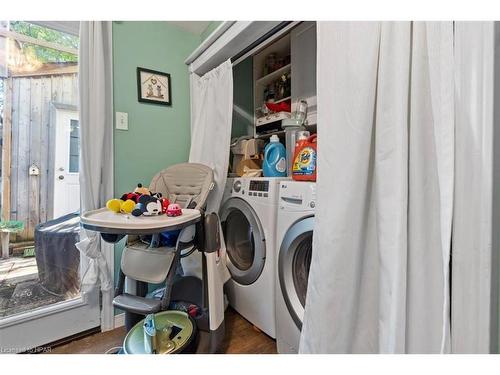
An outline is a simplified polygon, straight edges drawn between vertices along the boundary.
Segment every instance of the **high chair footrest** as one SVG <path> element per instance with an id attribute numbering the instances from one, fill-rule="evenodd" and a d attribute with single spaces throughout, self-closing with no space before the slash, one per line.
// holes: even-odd
<path id="1" fill-rule="evenodd" d="M 161 307 L 161 300 L 154 299 L 137 296 L 126 293 L 114 297 L 113 301 L 113 305 L 117 308 L 129 312 L 145 315 L 153 313 L 160 311 Z"/>

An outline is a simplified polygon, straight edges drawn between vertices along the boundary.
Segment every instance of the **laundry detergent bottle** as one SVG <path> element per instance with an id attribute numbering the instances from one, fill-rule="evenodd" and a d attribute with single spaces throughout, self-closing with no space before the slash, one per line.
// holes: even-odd
<path id="1" fill-rule="evenodd" d="M 281 144 L 277 135 L 272 135 L 269 142 L 266 146 L 264 152 L 263 171 L 264 177 L 286 177 L 286 171 L 287 167 L 286 158 L 286 152 L 285 147 Z"/>
<path id="2" fill-rule="evenodd" d="M 292 179 L 300 181 L 316 181 L 317 167 L 317 141 L 316 143 L 317 136 L 315 134 L 307 138 L 299 139 L 296 144 L 292 169 Z"/>

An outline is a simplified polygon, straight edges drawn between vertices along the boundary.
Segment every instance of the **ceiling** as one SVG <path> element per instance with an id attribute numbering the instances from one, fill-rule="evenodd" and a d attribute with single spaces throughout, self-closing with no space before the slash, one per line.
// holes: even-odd
<path id="1" fill-rule="evenodd" d="M 169 24 L 172 24 L 184 30 L 192 33 L 197 35 L 201 35 L 204 32 L 211 22 L 212 21 L 168 21 Z"/>

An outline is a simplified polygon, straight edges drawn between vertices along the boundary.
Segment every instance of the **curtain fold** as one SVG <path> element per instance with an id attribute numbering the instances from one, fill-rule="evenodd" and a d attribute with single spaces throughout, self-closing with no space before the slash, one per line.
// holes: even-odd
<path id="1" fill-rule="evenodd" d="M 105 206 L 107 198 L 113 195 L 113 145 L 112 141 L 113 125 L 112 68 L 112 26 L 111 22 L 98 21 L 80 22 L 79 71 L 79 104 L 81 149 L 80 154 L 80 169 L 81 211 L 83 212 L 96 209 Z M 76 245 L 82 254 L 89 259 L 88 267 L 82 274 L 82 292 L 91 289 L 100 284 L 101 290 L 109 292 L 113 289 L 111 273 L 101 249 L 101 239 L 97 232 L 82 230 L 80 235 L 81 241 Z"/>
<path id="2" fill-rule="evenodd" d="M 191 142 L 189 162 L 201 163 L 211 167 L 214 171 L 215 186 L 207 201 L 207 212 L 218 212 L 226 182 L 229 160 L 233 99 L 233 79 L 231 62 L 228 60 L 201 77 L 191 72 Z"/>
<path id="3" fill-rule="evenodd" d="M 495 30 L 494 22 L 455 22 L 455 31 L 456 86 L 455 90 L 456 110 L 456 149 L 455 204 L 453 220 L 452 297 L 452 348 L 454 353 L 482 353 L 495 352 L 497 333 L 495 327 L 498 327 L 495 303 L 499 299 L 491 293 L 498 293 L 498 288 L 492 275 L 492 267 L 498 268 L 494 254 L 498 249 L 498 243 L 493 240 L 493 232 L 498 231 L 492 224 L 493 211 L 494 110 Z"/>
<path id="4" fill-rule="evenodd" d="M 451 224 L 453 197 L 454 143 L 453 70 L 453 22 L 318 22 L 318 169 L 316 222 L 307 298 L 300 347 L 301 353 L 433 353 L 448 352 L 450 339 L 448 273 L 451 239 Z"/>
<path id="5" fill-rule="evenodd" d="M 216 68 L 201 76 L 191 73 L 190 79 L 191 107 L 191 144 L 189 158 L 189 162 L 202 163 L 212 168 L 214 172 L 214 188 L 208 198 L 206 211 L 218 213 L 226 183 L 229 160 L 233 104 L 233 77 L 231 60 L 227 60 Z M 201 253 L 196 253 L 189 257 L 182 259 L 182 266 L 185 274 L 202 278 L 201 259 Z M 220 276 L 225 283 L 230 277 L 229 272 L 225 266 L 226 258 L 224 241 L 221 237 L 221 244 L 220 259 L 224 266 L 219 268 L 222 274 Z M 221 226 L 218 230 L 223 237 Z"/>

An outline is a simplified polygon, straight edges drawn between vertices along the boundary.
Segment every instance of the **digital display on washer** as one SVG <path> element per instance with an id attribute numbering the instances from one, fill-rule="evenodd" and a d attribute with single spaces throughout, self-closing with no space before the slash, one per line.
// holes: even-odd
<path id="1" fill-rule="evenodd" d="M 269 181 L 263 181 L 255 180 L 251 180 L 249 190 L 252 191 L 268 192 L 269 190 Z"/>

